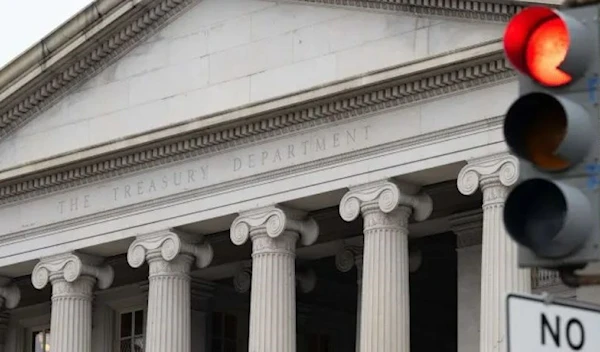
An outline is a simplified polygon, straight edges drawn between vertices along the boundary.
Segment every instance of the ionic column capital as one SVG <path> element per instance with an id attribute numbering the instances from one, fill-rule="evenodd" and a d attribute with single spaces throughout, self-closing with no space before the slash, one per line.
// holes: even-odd
<path id="1" fill-rule="evenodd" d="M 306 217 L 306 213 L 277 205 L 275 205 L 242 213 L 235 219 L 231 226 L 230 233 L 230 238 L 235 245 L 243 245 L 251 236 L 265 234 L 271 238 L 277 238 L 290 231 L 299 234 L 302 245 L 312 245 L 316 240 L 319 233 L 319 228 L 317 222 L 310 217 Z"/>
<path id="2" fill-rule="evenodd" d="M 58 280 L 64 280 L 69 283 L 73 283 L 80 278 L 85 277 L 89 277 L 95 279 L 99 288 L 104 289 L 108 288 L 112 284 L 114 277 L 114 272 L 112 267 L 108 265 L 102 265 L 103 259 L 98 257 L 85 254 L 72 252 L 70 253 L 44 258 L 37 263 L 33 270 L 31 278 L 33 286 L 37 289 L 42 289 L 50 282 Z"/>
<path id="3" fill-rule="evenodd" d="M 415 220 L 422 221 L 426 219 L 431 215 L 432 209 L 432 201 L 430 196 L 424 193 L 418 193 L 416 187 L 412 187 L 408 185 L 402 185 L 390 180 L 385 180 L 351 188 L 342 198 L 339 209 L 342 219 L 349 222 L 355 220 L 361 212 L 374 207 L 384 213 L 390 213 L 399 206 L 405 206 L 411 208 Z"/>
<path id="4" fill-rule="evenodd" d="M 460 192 L 464 195 L 472 195 L 480 186 L 482 190 L 489 186 L 501 186 L 509 187 L 515 184 L 519 177 L 519 164 L 517 158 L 507 153 L 501 153 L 469 161 L 467 165 L 462 168 L 457 178 L 457 185 Z"/>
<path id="5" fill-rule="evenodd" d="M 130 245 L 127 255 L 127 259 L 130 266 L 137 268 L 141 266 L 145 261 L 150 260 L 155 257 L 163 260 L 169 262 L 173 260 L 180 255 L 188 255 L 194 258 L 196 266 L 199 268 L 207 267 L 212 261 L 213 257 L 213 250 L 211 244 L 194 244 L 189 240 L 191 236 L 172 229 L 167 230 L 140 236 Z"/>
<path id="6" fill-rule="evenodd" d="M 234 275 L 233 279 L 233 283 L 235 291 L 239 293 L 245 293 L 249 291 L 251 287 L 252 275 L 252 269 L 250 264 L 243 264 L 240 268 Z"/>
<path id="7" fill-rule="evenodd" d="M 345 246 L 336 253 L 335 258 L 336 266 L 339 271 L 343 272 L 347 272 L 351 270 L 355 265 L 359 271 L 362 269 L 363 255 L 363 246 Z"/>
<path id="8" fill-rule="evenodd" d="M 4 302 L 5 307 L 8 309 L 12 309 L 16 307 L 20 302 L 21 294 L 20 290 L 15 284 L 11 282 L 12 279 L 4 277 L 0 277 L 0 297 Z"/>

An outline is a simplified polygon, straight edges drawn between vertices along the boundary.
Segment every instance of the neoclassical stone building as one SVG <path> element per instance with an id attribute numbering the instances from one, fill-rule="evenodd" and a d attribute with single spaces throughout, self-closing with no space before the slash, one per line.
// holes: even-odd
<path id="1" fill-rule="evenodd" d="M 503 296 L 507 291 L 525 292 L 544 288 L 571 297 L 580 294 L 557 284 L 554 275 L 517 269 L 514 244 L 506 237 L 501 219 L 504 198 L 520 172 L 516 160 L 507 154 L 501 131 L 503 114 L 518 92 L 514 75 L 504 59 L 500 39 L 506 21 L 527 2 L 399 0 L 98 0 L 0 70 L 0 292 L 2 299 L 0 350 L 15 352 L 223 352 L 360 351 L 364 352 L 505 351 Z"/>

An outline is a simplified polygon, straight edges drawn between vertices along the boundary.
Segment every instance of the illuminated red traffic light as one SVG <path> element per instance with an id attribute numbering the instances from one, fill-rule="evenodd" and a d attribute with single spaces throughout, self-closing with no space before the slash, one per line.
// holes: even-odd
<path id="1" fill-rule="evenodd" d="M 569 64 L 569 55 L 573 50 L 577 50 L 578 59 L 585 58 L 587 49 L 582 46 L 584 38 L 577 37 L 570 31 L 582 32 L 582 25 L 574 21 L 570 21 L 558 12 L 552 9 L 544 7 L 531 7 L 523 10 L 513 17 L 507 26 L 504 37 L 504 47 L 506 56 L 515 68 L 545 86 L 554 87 L 566 85 L 573 81 L 575 75 L 581 74 L 585 68 L 581 68 L 581 60 L 578 68 Z"/>
<path id="2" fill-rule="evenodd" d="M 560 86 L 569 83 L 572 79 L 572 77 L 558 68 L 565 58 L 569 47 L 569 40 L 566 26 L 560 18 L 553 18 L 544 22 L 533 30 L 527 43 L 525 54 L 527 67 L 532 77 L 542 84 L 549 86 Z"/>

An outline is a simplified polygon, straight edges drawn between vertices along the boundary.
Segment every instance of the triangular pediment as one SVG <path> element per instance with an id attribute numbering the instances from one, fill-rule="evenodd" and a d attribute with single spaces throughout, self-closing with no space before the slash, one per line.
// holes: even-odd
<path id="1" fill-rule="evenodd" d="M 128 52 L 34 117 L 31 121 L 4 138 L 0 147 L 0 169 L 5 169 L 101 144 L 244 106 L 311 89 L 338 81 L 498 39 L 504 28 L 502 21 L 494 21 L 494 12 L 500 10 L 495 16 L 501 20 L 518 7 L 510 5 L 499 5 L 480 9 L 465 17 L 477 17 L 478 21 L 447 17 L 443 18 L 400 11 L 402 7 L 328 6 L 329 1 L 307 1 L 287 2 L 252 0 L 203 0 L 190 5 L 173 21 L 138 43 Z"/>

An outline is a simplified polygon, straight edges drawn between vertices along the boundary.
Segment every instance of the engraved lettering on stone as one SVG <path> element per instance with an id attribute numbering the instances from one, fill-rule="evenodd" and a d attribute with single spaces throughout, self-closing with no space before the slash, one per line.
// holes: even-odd
<path id="1" fill-rule="evenodd" d="M 316 155 L 324 153 L 330 149 L 334 149 L 343 145 L 347 146 L 356 145 L 369 140 L 369 135 L 370 125 L 366 125 L 360 128 L 353 128 L 331 133 L 326 135 L 318 135 L 308 140 L 304 140 L 298 144 L 289 144 L 255 153 L 251 153 L 244 156 L 237 156 L 233 158 L 232 169 L 235 172 L 247 169 L 254 169 L 260 166 L 264 166 L 277 165 L 284 161 L 295 159 L 298 155 L 296 149 L 300 150 L 304 156 L 313 153 Z"/>
<path id="2" fill-rule="evenodd" d="M 67 199 L 69 200 L 64 200 L 58 201 L 57 207 L 59 214 L 63 214 L 76 212 L 81 209 L 85 209 L 90 208 L 91 204 L 90 199 L 90 194 L 86 194 L 79 197 L 75 197 Z"/>
<path id="3" fill-rule="evenodd" d="M 198 185 L 200 186 L 208 180 L 208 165 L 203 165 L 194 169 L 188 169 L 184 172 L 170 172 L 158 178 L 142 179 L 109 189 L 111 202 L 118 202 L 133 198 L 140 198 L 145 195 L 157 193 L 159 190 L 156 184 L 160 185 L 160 190 L 165 190 L 182 186 L 187 186 Z M 73 213 L 82 210 L 90 208 L 94 205 L 90 194 L 86 194 L 81 196 L 58 201 L 57 208 L 59 214 Z"/>
<path id="4" fill-rule="evenodd" d="M 18 224 L 18 229 L 29 228 L 116 208 L 175 194 L 179 192 L 196 189 L 235 179 L 238 175 L 231 176 L 223 172 L 230 169 L 244 177 L 312 160 L 333 156 L 337 153 L 359 149 L 370 144 L 371 126 L 358 123 L 352 126 L 338 127 L 321 131 L 317 130 L 312 135 L 292 137 L 284 142 L 271 142 L 263 150 L 257 149 L 250 151 L 243 149 L 235 153 L 226 153 L 231 156 L 218 155 L 210 156 L 199 163 L 195 161 L 186 162 L 186 166 L 173 166 L 167 169 L 151 171 L 146 175 L 133 176 L 120 181 L 114 180 L 107 184 L 91 185 L 92 189 L 79 193 L 73 190 L 63 197 L 58 196 L 48 199 L 49 204 L 38 201 L 39 206 L 54 208 L 45 216 L 27 224 Z M 209 176 L 209 169 L 217 171 Z"/>

